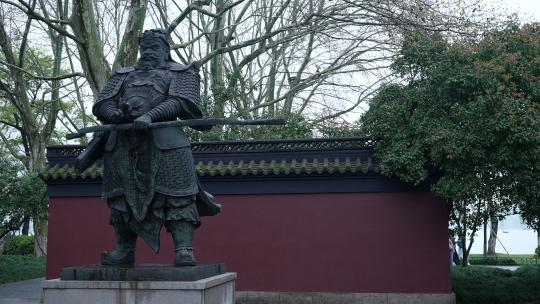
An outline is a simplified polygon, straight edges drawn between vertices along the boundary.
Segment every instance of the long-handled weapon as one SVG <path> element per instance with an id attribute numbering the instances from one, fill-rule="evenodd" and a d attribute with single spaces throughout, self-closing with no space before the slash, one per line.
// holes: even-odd
<path id="1" fill-rule="evenodd" d="M 200 119 L 194 119 L 170 121 L 151 123 L 147 128 L 152 129 L 171 127 L 180 127 L 184 126 L 197 127 L 205 127 L 221 125 L 285 125 L 286 123 L 284 119 L 270 119 L 248 120 L 222 119 L 218 118 L 204 118 Z M 133 123 L 127 123 L 123 124 L 116 124 L 100 125 L 82 128 L 77 132 L 66 135 L 66 140 L 79 138 L 88 133 L 99 132 L 103 132 L 115 130 L 128 130 L 134 128 Z"/>

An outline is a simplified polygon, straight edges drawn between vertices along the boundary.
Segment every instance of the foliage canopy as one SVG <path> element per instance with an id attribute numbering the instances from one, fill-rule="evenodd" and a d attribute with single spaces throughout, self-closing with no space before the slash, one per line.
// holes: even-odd
<path id="1" fill-rule="evenodd" d="M 481 42 L 465 41 L 451 44 L 437 34 L 408 33 L 398 60 L 394 62 L 393 69 L 409 82 L 405 85 L 395 84 L 387 85 L 372 102 L 370 109 L 363 118 L 363 128 L 378 140 L 377 152 L 384 173 L 396 175 L 405 180 L 418 183 L 426 179 L 430 164 L 440 177 L 434 187 L 436 193 L 450 200 L 492 199 L 494 194 L 499 200 L 524 200 L 539 191 L 540 163 L 540 26 L 535 24 L 522 27 L 511 27 L 499 32 L 490 33 Z"/>
<path id="2" fill-rule="evenodd" d="M 17 166 L 16 162 L 0 157 L 0 238 L 12 231 L 17 230 L 28 217 L 38 220 L 46 218 L 47 214 L 47 193 L 45 185 L 35 172 L 26 172 L 22 166 Z"/>
<path id="3" fill-rule="evenodd" d="M 520 204 L 525 212 L 527 206 L 537 206 L 540 191 L 540 25 L 511 26 L 499 31 L 489 33 L 479 41 L 467 40 L 450 43 L 440 35 L 415 32 L 407 33 L 398 58 L 391 67 L 401 76 L 405 84 L 387 84 L 372 101 L 370 109 L 362 118 L 363 126 L 368 133 L 377 139 L 377 153 L 383 173 L 397 176 L 404 180 L 416 183 L 423 182 L 430 173 L 438 177 L 432 188 L 435 193 L 459 206 L 458 210 L 463 216 L 470 215 L 471 222 L 463 221 L 464 226 L 476 227 L 480 224 L 479 217 L 493 201 L 503 209 Z"/>

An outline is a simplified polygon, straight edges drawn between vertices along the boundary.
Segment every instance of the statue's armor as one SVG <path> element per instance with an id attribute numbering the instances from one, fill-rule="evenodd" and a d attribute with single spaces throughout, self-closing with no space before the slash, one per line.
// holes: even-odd
<path id="1" fill-rule="evenodd" d="M 136 117 L 148 112 L 164 101 L 167 96 L 167 91 L 170 81 L 170 77 L 162 74 L 169 74 L 169 71 L 165 70 L 143 70 L 130 73 L 130 74 L 125 81 L 124 99 L 120 101 L 120 108 L 125 105 L 129 108 L 132 115 Z"/>
<path id="2" fill-rule="evenodd" d="M 138 130 L 112 131 L 109 135 L 105 146 L 103 183 L 104 187 L 103 195 L 112 209 L 122 213 L 133 230 L 139 235 L 155 250 L 159 250 L 159 232 L 164 222 L 174 220 L 186 221 L 199 226 L 199 215 L 212 215 L 219 212 L 220 207 L 212 202 L 211 196 L 200 189 L 188 138 L 180 127 L 169 127 L 167 128 Z M 187 119 L 203 117 L 200 106 L 198 66 L 193 64 L 186 67 L 172 62 L 170 69 L 139 70 L 132 68 L 119 69 L 98 97 L 93 109 L 95 115 L 106 122 L 108 113 L 119 108 L 134 119 L 145 113 L 157 120 Z"/>

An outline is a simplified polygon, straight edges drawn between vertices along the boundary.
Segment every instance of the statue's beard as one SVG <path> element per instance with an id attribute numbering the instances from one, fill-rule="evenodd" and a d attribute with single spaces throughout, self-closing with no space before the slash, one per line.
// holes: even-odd
<path id="1" fill-rule="evenodd" d="M 143 69 L 147 69 L 156 68 L 161 66 L 165 64 L 165 60 L 159 60 L 162 59 L 154 54 L 142 54 L 137 65 L 138 68 Z"/>

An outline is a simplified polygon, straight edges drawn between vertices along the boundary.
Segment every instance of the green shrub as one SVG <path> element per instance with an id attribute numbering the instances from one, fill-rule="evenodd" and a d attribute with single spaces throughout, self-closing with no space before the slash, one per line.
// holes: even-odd
<path id="1" fill-rule="evenodd" d="M 469 263 L 472 265 L 517 265 L 516 261 L 512 258 L 506 257 L 476 257 L 472 258 L 469 258 Z"/>
<path id="2" fill-rule="evenodd" d="M 536 258 L 540 258 L 540 246 L 538 246 L 535 250 L 535 256 Z"/>
<path id="3" fill-rule="evenodd" d="M 540 267 L 536 265 L 526 265 L 519 268 L 515 271 L 480 266 L 456 267 L 452 268 L 452 280 L 453 290 L 459 303 L 465 304 L 468 303 L 503 303 L 507 304 L 518 303 L 540 303 Z"/>
<path id="4" fill-rule="evenodd" d="M 36 278 L 44 276 L 45 272 L 45 257 L 36 257 L 32 255 L 0 255 L 0 284 L 11 282 Z"/>
<path id="5" fill-rule="evenodd" d="M 29 255 L 34 253 L 34 236 L 28 236 L 22 235 L 20 236 L 16 236 L 8 240 L 5 245 L 3 253 L 5 255 Z"/>

